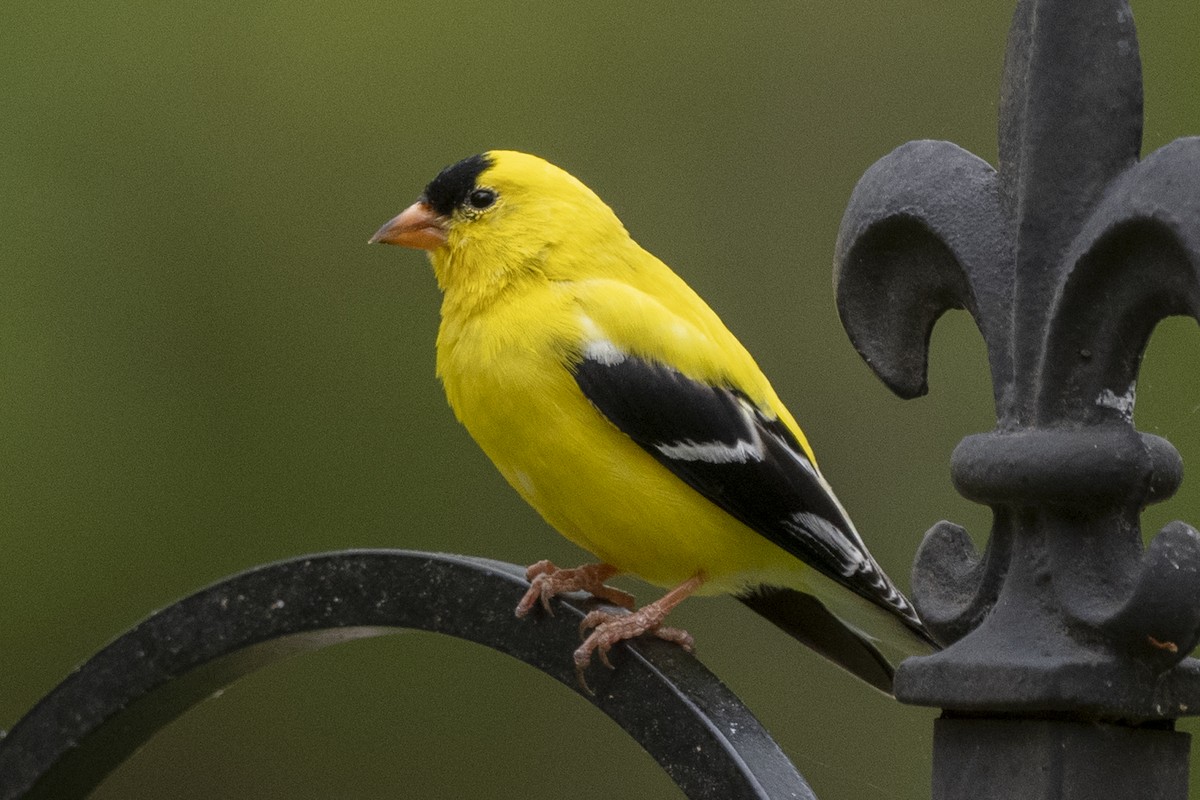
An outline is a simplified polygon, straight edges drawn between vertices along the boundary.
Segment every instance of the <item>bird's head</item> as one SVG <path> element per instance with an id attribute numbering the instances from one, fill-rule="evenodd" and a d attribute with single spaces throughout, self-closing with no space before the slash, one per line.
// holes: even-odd
<path id="1" fill-rule="evenodd" d="M 617 251 L 632 243 L 617 217 L 589 188 L 568 173 L 538 157 L 514 151 L 491 151 L 465 159 L 443 169 L 426 187 L 416 202 L 382 226 L 369 242 L 394 244 L 428 251 L 441 288 L 447 292 L 463 290 L 475 295 L 491 295 L 523 278 L 576 279 L 606 260 L 596 254 Z"/>

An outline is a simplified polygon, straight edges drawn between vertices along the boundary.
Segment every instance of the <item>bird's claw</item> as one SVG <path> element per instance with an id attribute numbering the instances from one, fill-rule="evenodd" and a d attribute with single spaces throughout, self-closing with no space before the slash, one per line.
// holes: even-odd
<path id="1" fill-rule="evenodd" d="M 516 617 L 525 617 L 539 601 L 548 614 L 553 615 L 551 599 L 560 594 L 576 591 L 586 591 L 598 598 L 623 608 L 632 609 L 636 603 L 633 596 L 617 588 L 605 585 L 603 581 L 618 573 L 616 568 L 603 564 L 591 564 L 572 569 L 561 569 L 548 560 L 542 560 L 530 566 L 525 573 L 530 585 L 515 609 Z"/>
<path id="2" fill-rule="evenodd" d="M 594 694 L 585 679 L 585 673 L 595 655 L 607 669 L 615 669 L 608 655 L 613 646 L 620 642 L 648 634 L 678 645 L 689 653 L 694 651 L 694 638 L 684 629 L 661 626 L 661 616 L 652 605 L 632 613 L 620 614 L 599 610 L 590 611 L 579 624 L 581 637 L 588 630 L 592 631 L 573 655 L 578 683 L 588 695 Z"/>
<path id="3" fill-rule="evenodd" d="M 553 583 L 550 577 L 560 571 L 550 560 L 542 560 L 528 567 L 526 571 L 526 578 L 530 583 L 530 587 L 525 593 L 515 609 L 515 615 L 519 618 L 526 616 L 535 604 L 539 602 L 551 617 L 554 613 L 549 601 L 555 594 Z"/>
<path id="4" fill-rule="evenodd" d="M 679 628 L 669 627 L 658 627 L 653 632 L 656 637 L 675 644 L 679 646 L 688 653 L 693 653 L 695 648 L 694 637 L 685 630 Z"/>

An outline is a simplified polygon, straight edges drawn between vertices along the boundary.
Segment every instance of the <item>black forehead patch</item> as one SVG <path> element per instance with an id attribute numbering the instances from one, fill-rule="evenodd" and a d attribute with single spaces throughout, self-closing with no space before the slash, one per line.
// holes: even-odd
<path id="1" fill-rule="evenodd" d="M 475 187 L 479 175 L 493 165 L 491 160 L 486 154 L 479 154 L 464 159 L 443 169 L 426 187 L 422 196 L 425 202 L 439 214 L 445 216 L 450 215 L 456 207 L 464 203 L 467 197 Z"/>

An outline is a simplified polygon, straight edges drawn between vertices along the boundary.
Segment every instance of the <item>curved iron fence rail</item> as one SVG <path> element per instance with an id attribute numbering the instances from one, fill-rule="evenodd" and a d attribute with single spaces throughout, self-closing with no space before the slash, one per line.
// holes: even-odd
<path id="1" fill-rule="evenodd" d="M 71 800 L 87 796 L 112 770 L 173 719 L 242 676 L 293 655 L 348 640 L 416 629 L 452 635 L 504 652 L 544 672 L 587 698 L 646 749 L 690 798 L 815 798 L 807 783 L 750 712 L 715 676 L 679 648 L 660 641 L 642 641 L 613 651 L 614 671 L 597 669 L 589 676 L 596 694 L 589 696 L 578 686 L 570 653 L 578 643 L 578 622 L 595 601 L 576 595 L 555 602 L 559 613 L 518 620 L 511 611 L 527 586 L 522 568 L 485 559 L 397 550 L 365 550 L 317 554 L 253 568 L 202 590 L 150 616 L 97 653 L 30 710 L 0 742 L 0 800 Z"/>

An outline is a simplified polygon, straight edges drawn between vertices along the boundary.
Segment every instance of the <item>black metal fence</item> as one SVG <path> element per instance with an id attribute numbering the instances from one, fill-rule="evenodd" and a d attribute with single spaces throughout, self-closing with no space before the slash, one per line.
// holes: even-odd
<path id="1" fill-rule="evenodd" d="M 1000 162 L 997 169 L 947 141 L 904 144 L 867 171 L 852 196 L 836 247 L 837 302 L 845 327 L 870 367 L 902 398 L 924 393 L 929 333 L 943 311 L 963 307 L 973 315 L 987 344 L 997 416 L 994 432 L 967 437 L 953 455 L 953 479 L 961 494 L 993 508 L 995 526 L 981 555 L 960 527 L 944 521 L 928 532 L 914 565 L 914 597 L 927 624 L 952 646 L 902 664 L 895 684 L 900 701 L 945 709 L 934 730 L 935 798 L 1186 798 L 1190 742 L 1173 721 L 1200 712 L 1200 661 L 1188 657 L 1200 638 L 1200 534 L 1183 522 L 1170 523 L 1143 550 L 1139 519 L 1145 505 L 1169 497 L 1181 480 L 1181 460 L 1168 441 L 1133 429 L 1134 388 L 1143 351 L 1155 324 L 1170 314 L 1200 317 L 1200 138 L 1180 139 L 1140 160 L 1142 113 L 1141 64 L 1132 16 L 1126 0 L 1021 0 L 1011 29 L 1001 93 Z M 249 570 L 182 600 L 115 640 L 43 699 L 0 742 L 0 799 L 82 797 L 125 757 L 177 715 L 238 677 L 295 652 L 408 627 L 445 633 L 507 652 L 577 689 L 568 660 L 584 603 L 568 599 L 557 616 L 517 622 L 510 612 L 525 583 L 514 567 L 476 559 L 396 551 L 359 551 L 312 556 Z M 615 672 L 597 671 L 594 703 L 647 749 L 691 798 L 812 798 L 808 785 L 740 702 L 691 657 L 659 641 L 618 648 Z"/>

